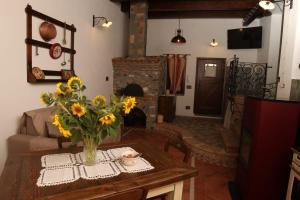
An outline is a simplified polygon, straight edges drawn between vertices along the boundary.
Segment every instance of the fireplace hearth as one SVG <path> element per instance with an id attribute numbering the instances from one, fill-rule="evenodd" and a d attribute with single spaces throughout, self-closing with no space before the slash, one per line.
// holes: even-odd
<path id="1" fill-rule="evenodd" d="M 156 126 L 156 122 L 158 103 L 158 97 L 164 93 L 165 79 L 165 57 L 153 57 L 133 58 L 127 57 L 129 58 L 114 58 L 113 61 L 114 82 L 113 87 L 115 94 L 123 96 L 135 96 L 137 101 L 137 108 L 141 110 L 146 116 L 146 128 L 153 128 Z"/>
<path id="2" fill-rule="evenodd" d="M 144 128 L 146 128 L 146 118 L 147 118 L 145 113 L 140 109 L 136 107 L 132 109 L 132 110 L 129 114 L 124 117 L 124 126 L 127 127 Z"/>

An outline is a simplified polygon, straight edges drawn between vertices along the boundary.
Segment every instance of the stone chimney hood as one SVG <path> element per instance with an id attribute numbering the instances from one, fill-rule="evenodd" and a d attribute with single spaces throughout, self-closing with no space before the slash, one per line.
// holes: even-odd
<path id="1" fill-rule="evenodd" d="M 128 53 L 129 57 L 144 57 L 146 56 L 146 52 L 147 30 L 148 8 L 148 2 L 146 1 L 132 1 L 130 4 L 130 13 L 129 42 L 129 46 Z"/>
<path id="2" fill-rule="evenodd" d="M 129 34 L 128 57 L 118 58 L 112 58 L 113 68 L 113 89 L 115 94 L 117 94 L 125 89 L 130 85 L 138 85 L 143 91 L 144 95 L 142 96 L 137 95 L 137 108 L 144 112 L 146 119 L 146 128 L 153 128 L 156 126 L 156 122 L 158 103 L 158 97 L 164 93 L 165 79 L 165 58 L 160 56 L 146 56 L 147 27 L 148 11 L 148 3 L 146 0 L 130 1 L 130 13 Z"/>

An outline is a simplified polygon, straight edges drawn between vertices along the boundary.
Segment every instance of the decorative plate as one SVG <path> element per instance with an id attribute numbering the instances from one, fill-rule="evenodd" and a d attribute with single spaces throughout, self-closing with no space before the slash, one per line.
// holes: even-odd
<path id="1" fill-rule="evenodd" d="M 36 79 L 45 79 L 45 75 L 43 71 L 38 67 L 33 67 L 32 69 L 32 73 Z"/>
<path id="2" fill-rule="evenodd" d="M 52 44 L 50 48 L 49 53 L 51 57 L 51 58 L 56 59 L 60 58 L 62 54 L 62 48 L 60 44 L 59 43 L 56 43 Z"/>

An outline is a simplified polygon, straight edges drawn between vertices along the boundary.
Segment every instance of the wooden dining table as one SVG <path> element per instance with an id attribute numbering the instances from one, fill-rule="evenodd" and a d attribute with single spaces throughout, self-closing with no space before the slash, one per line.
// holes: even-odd
<path id="1" fill-rule="evenodd" d="M 168 193 L 170 199 L 177 200 L 182 200 L 183 181 L 197 175 L 198 171 L 194 168 L 189 166 L 181 161 L 158 149 L 154 146 L 142 141 L 138 142 L 104 145 L 99 148 L 104 150 L 121 147 L 130 147 L 142 154 L 142 156 L 155 168 L 151 170 L 137 173 L 122 173 L 116 177 L 93 180 L 80 179 L 74 182 L 70 183 L 53 186 L 39 187 L 36 185 L 41 169 L 41 156 L 49 154 L 66 153 L 77 153 L 83 150 L 79 147 L 26 153 L 15 155 L 9 155 L 6 162 L 4 169 L 0 178 L 0 199 L 5 200 L 10 200 L 53 199 L 57 200 L 92 199 L 101 199 L 113 194 L 116 194 L 136 189 L 142 189 L 147 191 L 147 198 L 149 198 L 163 194 Z"/>

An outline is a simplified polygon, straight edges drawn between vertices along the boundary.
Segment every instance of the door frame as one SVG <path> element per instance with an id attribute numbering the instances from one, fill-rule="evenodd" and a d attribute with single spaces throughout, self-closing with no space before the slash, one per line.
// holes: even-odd
<path id="1" fill-rule="evenodd" d="M 221 107 L 221 112 L 220 116 L 223 118 L 224 118 L 225 110 L 225 98 L 226 90 L 225 92 L 226 86 L 226 80 L 227 68 L 226 63 L 227 59 L 226 58 L 222 58 L 206 57 L 197 57 L 196 64 L 195 84 L 194 89 L 194 95 L 193 110 L 193 114 L 197 116 L 203 116 L 195 113 L 195 106 L 196 90 L 197 80 L 198 68 L 198 64 L 200 60 L 219 60 L 224 62 L 224 69 L 223 86 L 223 91 Z M 208 116 L 210 117 L 215 115 L 203 115 L 204 116 Z"/>

